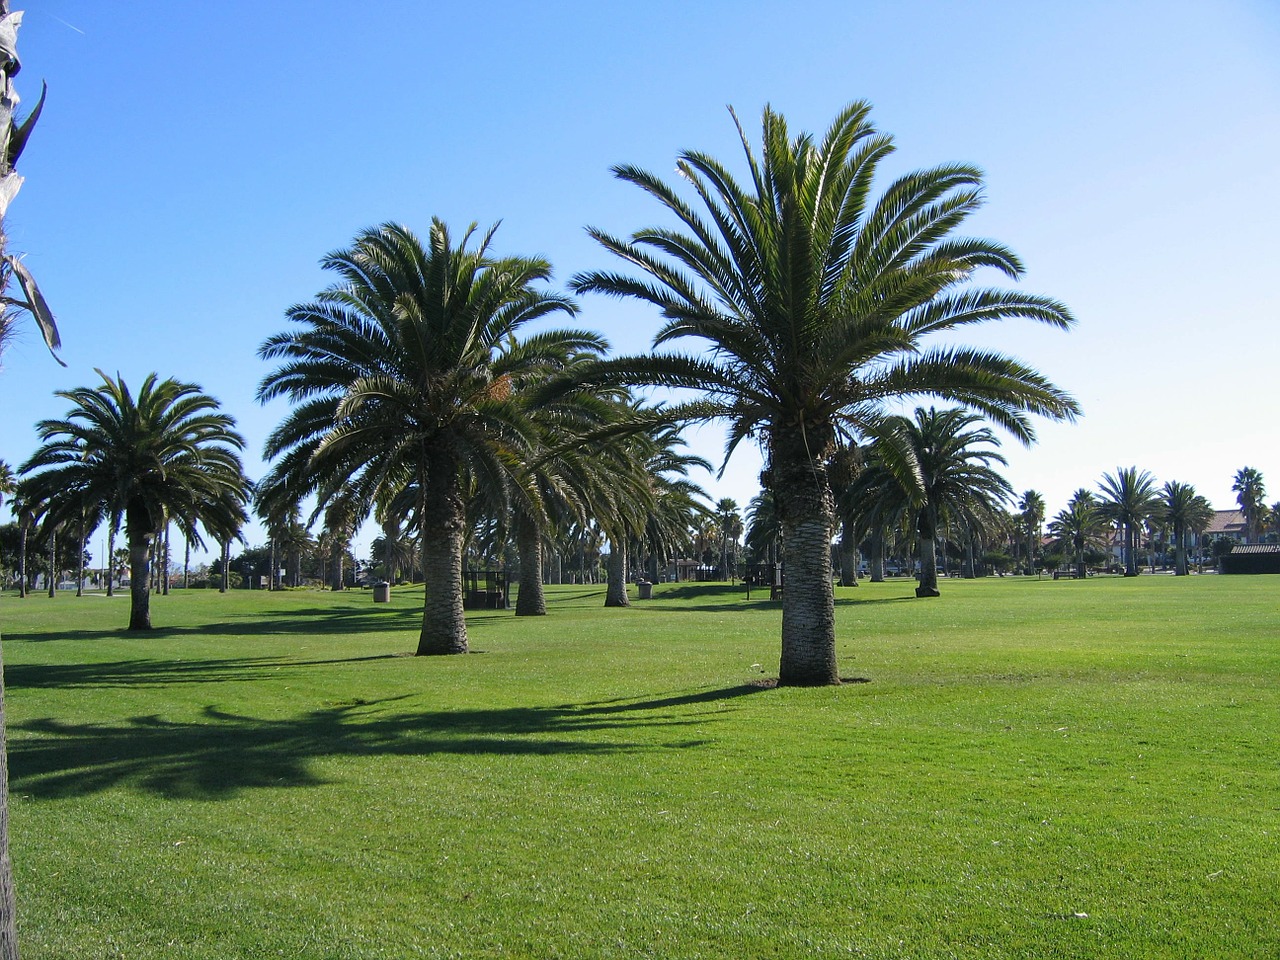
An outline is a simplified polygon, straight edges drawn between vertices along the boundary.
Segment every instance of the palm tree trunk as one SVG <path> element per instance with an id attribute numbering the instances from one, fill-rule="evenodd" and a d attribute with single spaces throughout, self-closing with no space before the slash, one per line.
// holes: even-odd
<path id="1" fill-rule="evenodd" d="M 519 588 L 515 612 L 516 616 L 541 616 L 547 613 L 542 580 L 542 559 L 541 538 L 536 525 L 530 518 L 522 517 L 518 522 L 516 536 L 520 569 Z"/>
<path id="2" fill-rule="evenodd" d="M 881 583 L 885 582 L 884 559 L 884 537 L 882 529 L 877 528 L 872 531 L 871 538 L 870 579 L 871 583 Z"/>
<path id="3" fill-rule="evenodd" d="M 221 545 L 221 565 L 220 592 L 225 593 L 228 591 L 230 582 L 229 577 L 229 564 L 230 544 L 230 540 L 224 540 Z"/>
<path id="4" fill-rule="evenodd" d="M 48 577 L 47 593 L 49 598 L 52 599 L 56 596 L 57 576 L 57 530 L 51 527 L 49 536 Z"/>
<path id="5" fill-rule="evenodd" d="M 83 596 L 84 573 L 84 558 L 86 550 L 86 541 L 87 537 L 85 524 L 82 516 L 80 527 L 79 548 L 77 559 L 77 581 L 76 596 L 79 597 Z"/>
<path id="6" fill-rule="evenodd" d="M 1173 533 L 1175 549 L 1175 576 L 1189 576 L 1189 569 L 1187 555 L 1186 532 L 1184 528 L 1175 527 Z"/>
<path id="7" fill-rule="evenodd" d="M 153 539 L 155 535 L 149 523 L 137 522 L 131 518 L 126 520 L 126 530 L 130 559 L 130 596 L 131 604 L 129 630 L 151 630 L 150 605 L 150 570 Z"/>
<path id="8" fill-rule="evenodd" d="M 345 576 L 344 563 L 345 543 L 339 538 L 334 545 L 334 555 L 331 559 L 334 575 L 331 590 L 338 591 L 345 589 Z"/>
<path id="9" fill-rule="evenodd" d="M 462 573 L 464 506 L 458 477 L 459 465 L 456 453 L 444 441 L 424 454 L 431 459 L 419 469 L 421 553 L 424 583 L 424 610 L 417 655 L 459 654 L 468 652 L 468 642 L 462 598 Z"/>
<path id="10" fill-rule="evenodd" d="M 184 555 L 183 584 L 184 589 L 189 589 L 190 584 L 189 580 L 190 570 L 190 537 L 184 537 L 185 550 Z"/>
<path id="11" fill-rule="evenodd" d="M 782 644 L 779 681 L 780 685 L 806 686 L 840 684 L 835 652 L 834 597 L 830 544 L 834 527 L 834 503 L 823 455 L 830 438 L 823 436 L 809 436 L 790 430 L 771 436 L 773 453 L 772 488 L 777 506 L 785 555 L 785 578 L 782 617 Z M 818 456 L 810 456 L 810 447 Z"/>
<path id="12" fill-rule="evenodd" d="M 1125 548 L 1126 552 L 1125 563 L 1125 577 L 1135 577 L 1139 575 L 1137 567 L 1136 548 L 1136 536 L 1133 524 L 1126 523 L 1124 527 L 1125 531 Z"/>
<path id="13" fill-rule="evenodd" d="M 20 522 L 20 535 L 18 565 L 19 597 L 23 599 L 27 598 L 27 553 L 29 529 L 29 524 L 24 517 Z"/>
<path id="14" fill-rule="evenodd" d="M 939 597 L 936 546 L 936 522 L 927 507 L 920 512 L 917 527 L 919 538 L 920 580 L 915 592 L 917 597 Z"/>
<path id="15" fill-rule="evenodd" d="M 626 538 L 621 535 L 610 539 L 610 552 L 607 571 L 608 579 L 605 603 L 605 607 L 629 607 L 629 599 L 627 593 L 627 572 Z"/>
<path id="16" fill-rule="evenodd" d="M 161 555 L 161 596 L 168 596 L 170 591 L 171 536 L 171 526 L 166 522 L 162 532 L 163 545 Z"/>
<path id="17" fill-rule="evenodd" d="M 841 567 L 840 586 L 856 587 L 858 583 L 857 575 L 858 555 L 856 535 L 851 525 L 846 521 L 842 521 L 841 528 L 840 549 Z"/>
<path id="18" fill-rule="evenodd" d="M 116 519 L 114 514 L 108 519 L 108 535 L 106 565 L 107 573 L 106 593 L 108 597 L 114 597 L 114 586 L 115 560 L 114 556 L 116 535 Z"/>

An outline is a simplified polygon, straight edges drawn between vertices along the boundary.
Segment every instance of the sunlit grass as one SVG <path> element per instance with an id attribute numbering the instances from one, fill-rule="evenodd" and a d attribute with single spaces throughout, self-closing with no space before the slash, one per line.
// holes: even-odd
<path id="1" fill-rule="evenodd" d="M 184 593 L 154 600 L 152 635 L 125 635 L 126 599 L 0 599 L 8 691 L 13 838 L 24 958 L 781 957 L 1268 957 L 1280 954 L 1274 873 L 1280 817 L 1279 577 L 1148 577 L 1136 580 L 944 582 L 942 599 L 914 601 L 909 581 L 838 590 L 840 673 L 852 682 L 835 689 L 769 689 L 777 667 L 779 607 L 725 586 L 658 586 L 655 598 L 622 611 L 603 609 L 603 587 L 551 587 L 549 617 L 530 619 L 493 611 L 470 616 L 472 657 L 412 658 L 420 612 L 417 593 L 398 588 L 390 605 L 373 605 L 369 593 Z"/>

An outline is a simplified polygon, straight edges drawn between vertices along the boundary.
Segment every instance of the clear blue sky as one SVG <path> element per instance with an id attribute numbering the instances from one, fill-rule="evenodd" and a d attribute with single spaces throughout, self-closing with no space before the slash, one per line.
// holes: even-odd
<path id="1" fill-rule="evenodd" d="M 1280 6 L 1272 0 L 1063 0 L 955 3 L 942 0 L 650 3 L 243 2 L 32 0 L 20 36 L 19 92 L 33 105 L 42 77 L 51 85 L 46 111 L 19 168 L 28 180 L 10 210 L 11 250 L 23 251 L 59 318 L 68 370 L 52 363 L 30 323 L 0 372 L 0 457 L 17 466 L 35 449 L 34 421 L 67 411 L 52 391 L 96 382 L 95 366 L 138 384 L 148 372 L 197 381 L 235 415 L 249 442 L 248 473 L 262 475 L 261 445 L 284 408 L 256 406 L 252 394 L 267 369 L 255 356 L 262 338 L 284 328 L 283 311 L 329 284 L 317 261 L 366 226 L 394 219 L 423 232 L 434 214 L 455 226 L 500 221 L 498 252 L 548 256 L 560 282 L 609 260 L 583 233 L 586 223 L 625 233 L 656 220 L 655 205 L 608 174 L 609 165 L 628 161 L 668 174 L 680 149 L 699 148 L 737 163 L 730 103 L 754 132 L 762 105 L 772 103 L 796 128 L 820 132 L 844 102 L 870 99 L 875 122 L 898 139 L 895 171 L 960 160 L 986 169 L 988 203 L 970 229 L 1010 244 L 1029 266 L 1023 287 L 1065 300 L 1080 320 L 1070 335 L 1016 323 L 974 332 L 968 341 L 995 345 L 1034 364 L 1081 399 L 1087 416 L 1077 425 L 1045 425 L 1033 450 L 1006 443 L 1013 486 L 1042 490 L 1052 516 L 1078 486 L 1094 487 L 1104 471 L 1135 464 L 1163 479 L 1191 482 L 1220 508 L 1233 506 L 1231 475 L 1245 464 L 1261 469 L 1279 501 L 1280 243 L 1276 215 L 1280 178 Z M 647 310 L 588 297 L 581 320 L 627 352 L 646 349 L 659 320 Z M 739 454 L 721 482 L 702 477 L 711 493 L 745 502 L 757 492 L 758 460 Z M 701 430 L 698 450 L 717 460 L 723 434 Z"/>

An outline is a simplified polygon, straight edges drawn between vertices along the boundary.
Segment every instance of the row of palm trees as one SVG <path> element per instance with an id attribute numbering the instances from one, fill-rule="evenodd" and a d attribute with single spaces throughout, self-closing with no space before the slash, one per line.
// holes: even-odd
<path id="1" fill-rule="evenodd" d="M 1097 494 L 1085 488 L 1077 489 L 1065 508 L 1050 521 L 1049 532 L 1075 559 L 1077 577 L 1086 575 L 1086 552 L 1109 548 L 1114 530 L 1119 530 L 1123 537 L 1124 576 L 1138 576 L 1139 533 L 1146 527 L 1163 527 L 1171 530 L 1175 557 L 1175 573 L 1183 577 L 1189 573 L 1188 548 L 1192 538 L 1206 530 L 1215 513 L 1211 504 L 1190 485 L 1176 481 L 1168 481 L 1161 487 L 1148 471 L 1131 467 L 1104 474 Z"/>
<path id="2" fill-rule="evenodd" d="M 480 523 L 518 544 L 522 577 L 518 613 L 542 614 L 540 553 L 552 532 L 595 523 L 610 541 L 610 604 L 625 605 L 628 560 L 637 542 L 655 557 L 688 531 L 687 508 L 699 499 L 685 472 L 699 460 L 679 451 L 679 425 L 713 420 L 727 422 L 726 459 L 744 440 L 758 443 L 765 457 L 762 481 L 787 559 L 779 681 L 785 684 L 837 684 L 830 549 L 848 476 L 840 474 L 841 451 L 870 446 L 868 468 L 909 489 L 916 533 L 930 542 L 941 524 L 979 524 L 990 501 L 1008 492 L 985 472 L 999 461 L 989 423 L 1030 444 L 1033 415 L 1068 421 L 1080 412 L 1075 401 L 1037 371 L 1000 353 L 948 345 L 941 338 L 973 323 L 1022 317 L 1066 330 L 1074 321 L 1064 305 L 1047 297 L 968 283 L 981 267 L 1017 279 L 1023 265 L 1005 245 L 956 233 L 982 203 L 982 179 L 977 168 L 955 163 L 903 174 L 876 191 L 877 172 L 895 146 L 869 119 L 870 105 L 859 101 L 842 110 L 822 138 L 791 134 L 782 115 L 766 108 L 758 150 L 740 127 L 746 180 L 707 154 L 686 151 L 676 165 L 690 199 L 654 175 L 627 165 L 614 169 L 618 178 L 647 192 L 676 227 L 648 227 L 623 238 L 593 227 L 588 232 L 627 265 L 623 272 L 595 271 L 573 277 L 571 291 L 641 300 L 665 317 L 650 354 L 609 358 L 607 341 L 590 330 L 541 324 L 578 313 L 577 302 L 545 287 L 552 271 L 545 259 L 496 255 L 493 230 L 454 237 L 444 223 L 433 220 L 425 240 L 396 223 L 367 230 L 321 262 L 336 280 L 313 300 L 288 310 L 289 329 L 264 341 L 258 355 L 275 365 L 259 385 L 259 400 L 285 399 L 291 408 L 265 444 L 272 468 L 253 489 L 239 470 L 240 437 L 195 386 L 150 378 L 135 402 L 122 381 L 104 376 L 100 389 L 61 394 L 77 406 L 67 419 L 40 424 L 45 447 L 26 465 L 32 485 L 61 516 L 74 517 L 93 499 L 111 520 L 122 516 L 140 584 L 157 527 L 169 516 L 189 535 L 230 541 L 251 499 L 269 525 L 282 523 L 305 502 L 316 516 L 342 516 L 344 530 L 370 514 L 417 537 L 425 585 L 418 653 L 466 652 L 461 581 L 463 544 Z M 139 450 L 124 472 L 97 471 L 98 428 L 157 391 L 192 421 L 173 448 Z M 912 431 L 952 432 L 972 472 L 963 490 L 934 474 L 932 441 L 913 444 Z M 891 405 L 914 396 L 956 405 L 914 420 L 890 414 Z M 132 486 L 122 476 L 172 476 L 184 476 L 169 495 L 161 483 Z M 673 392 L 664 404 L 640 404 L 630 391 L 657 387 Z"/>

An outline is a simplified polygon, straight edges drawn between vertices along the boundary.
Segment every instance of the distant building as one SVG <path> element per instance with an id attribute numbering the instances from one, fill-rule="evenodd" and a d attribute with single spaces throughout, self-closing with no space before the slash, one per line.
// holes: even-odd
<path id="1" fill-rule="evenodd" d="M 1204 530 L 1204 535 L 1208 540 L 1221 539 L 1229 539 L 1241 542 L 1246 541 L 1247 531 L 1247 525 L 1243 512 L 1239 510 L 1216 510 L 1209 526 Z"/>

